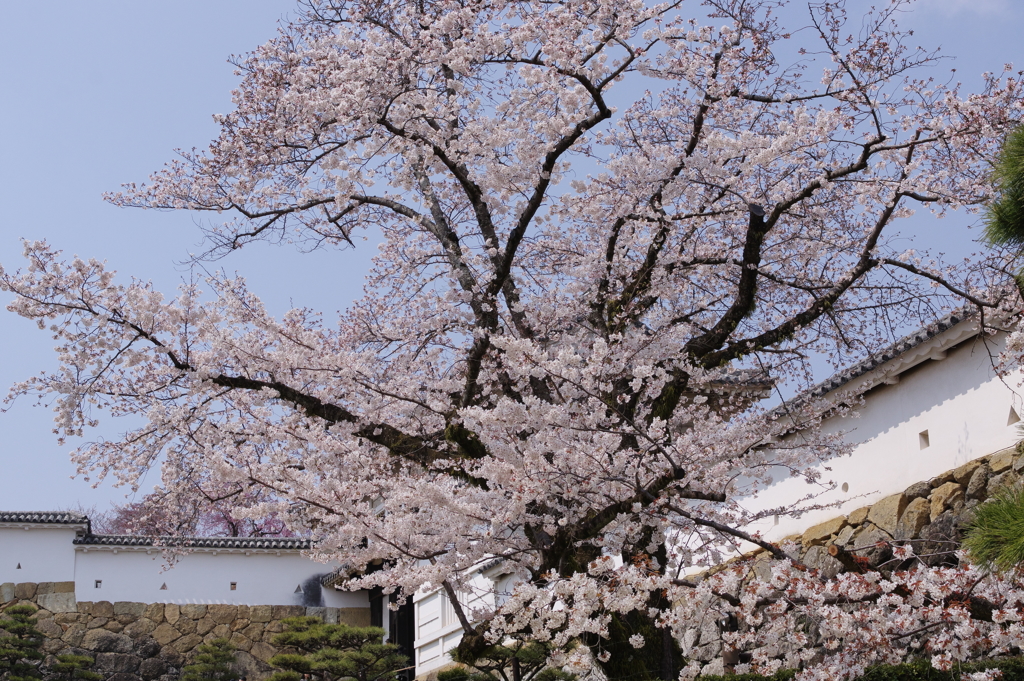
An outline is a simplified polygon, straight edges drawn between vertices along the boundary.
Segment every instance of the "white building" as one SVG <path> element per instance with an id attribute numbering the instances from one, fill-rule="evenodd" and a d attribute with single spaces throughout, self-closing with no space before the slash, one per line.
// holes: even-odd
<path id="1" fill-rule="evenodd" d="M 309 540 L 289 538 L 184 538 L 174 543 L 184 551 L 168 566 L 162 548 L 150 537 L 91 534 L 88 518 L 72 513 L 0 512 L 0 582 L 75 582 L 75 600 L 86 601 L 271 605 L 295 605 L 370 609 L 367 591 L 349 592 L 321 588 L 321 579 L 337 567 L 315 562 L 303 555 L 310 547 Z"/>
<path id="2" fill-rule="evenodd" d="M 1020 372 L 1006 378 L 995 375 L 995 359 L 1004 346 L 1007 334 L 981 335 L 977 317 L 953 314 L 913 333 L 857 365 L 836 374 L 810 391 L 808 397 L 822 398 L 831 403 L 855 404 L 855 398 L 864 398 L 853 417 L 833 417 L 822 424 L 825 433 L 843 433 L 843 439 L 854 447 L 849 455 L 820 463 L 821 482 L 833 481 L 837 487 L 816 500 L 821 503 L 841 502 L 837 507 L 811 511 L 798 518 L 782 518 L 753 527 L 771 541 L 799 533 L 823 521 L 846 514 L 973 460 L 1012 446 L 1021 439 L 1017 426 L 1024 403 L 1019 392 Z M 782 506 L 813 491 L 804 480 L 790 477 L 786 471 L 778 470 L 774 485 L 746 503 L 753 511 Z"/>

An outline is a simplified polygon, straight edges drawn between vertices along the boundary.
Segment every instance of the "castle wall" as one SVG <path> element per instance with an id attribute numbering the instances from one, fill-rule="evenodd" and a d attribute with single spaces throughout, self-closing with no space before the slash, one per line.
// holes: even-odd
<path id="1" fill-rule="evenodd" d="M 116 549 L 111 547 L 77 546 L 75 553 L 75 571 L 76 595 L 79 600 L 129 601 L 151 603 L 208 603 L 244 605 L 288 605 L 369 608 L 368 592 L 344 592 L 321 588 L 319 579 L 334 567 L 312 561 L 297 551 L 268 551 L 234 552 L 199 550 L 178 556 L 170 566 L 159 548 L 140 549 L 136 547 Z"/>
<path id="2" fill-rule="evenodd" d="M 283 618 L 305 615 L 318 616 L 329 622 L 365 626 L 370 624 L 370 607 L 306 607 L 295 605 L 174 604 L 95 600 L 79 601 L 74 597 L 78 585 L 72 582 L 0 583 L 0 611 L 15 603 L 30 603 L 40 608 L 37 613 L 37 628 L 46 636 L 41 648 L 48 656 L 43 664 L 44 670 L 55 661 L 54 655 L 73 653 L 89 655 L 96 660 L 94 669 L 112 681 L 176 681 L 181 667 L 200 644 L 227 637 L 235 649 L 236 671 L 255 681 L 268 677 L 272 671 L 267 661 L 282 650 L 273 643 L 274 636 L 284 630 Z"/>
<path id="3" fill-rule="evenodd" d="M 985 455 L 1013 446 L 1021 437 L 1011 415 L 1011 408 L 1021 414 L 1023 402 L 1018 392 L 1019 376 L 1001 380 L 992 369 L 993 356 L 1001 350 L 1003 338 L 997 337 L 986 344 L 973 338 L 950 349 L 943 360 L 928 360 L 898 375 L 898 383 L 877 385 L 865 395 L 854 416 L 828 419 L 822 427 L 825 433 L 842 433 L 845 441 L 855 446 L 848 456 L 830 459 L 819 464 L 821 485 L 810 485 L 781 468 L 774 472 L 776 483 L 746 504 L 750 509 L 764 509 L 788 505 L 810 493 L 822 492 L 813 503 L 839 502 L 840 506 L 811 511 L 798 518 L 770 518 L 749 527 L 773 541 L 799 532 L 839 514 L 845 514 Z M 827 492 L 824 486 L 833 481 L 837 488 Z"/>
<path id="4" fill-rule="evenodd" d="M 73 541 L 76 535 L 76 527 L 65 525 L 38 525 L 26 526 L 0 526 L 0 582 L 61 582 L 74 580 L 75 556 Z"/>

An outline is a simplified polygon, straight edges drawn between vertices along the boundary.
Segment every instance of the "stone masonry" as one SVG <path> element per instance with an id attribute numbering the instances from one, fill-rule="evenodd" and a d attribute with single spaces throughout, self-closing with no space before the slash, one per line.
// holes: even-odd
<path id="1" fill-rule="evenodd" d="M 370 624 L 370 608 L 334 608 L 293 606 L 198 604 L 150 604 L 130 602 L 76 602 L 74 582 L 0 584 L 0 611 L 19 603 L 29 603 L 38 607 L 36 627 L 46 636 L 41 649 L 49 656 L 43 663 L 44 670 L 55 661 L 54 655 L 72 653 L 88 655 L 96 659 L 93 670 L 103 674 L 110 681 L 176 681 L 181 668 L 200 644 L 219 638 L 228 638 L 236 650 L 237 671 L 255 681 L 265 678 L 272 672 L 268 660 L 280 651 L 272 642 L 274 635 L 284 630 L 283 619 L 302 615 L 319 616 L 327 622 L 366 626 Z"/>

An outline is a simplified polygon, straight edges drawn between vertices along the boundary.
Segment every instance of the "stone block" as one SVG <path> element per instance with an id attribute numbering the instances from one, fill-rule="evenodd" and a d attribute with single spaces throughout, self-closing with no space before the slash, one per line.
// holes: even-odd
<path id="1" fill-rule="evenodd" d="M 37 596 L 37 603 L 45 609 L 55 613 L 66 613 L 77 612 L 77 604 L 74 593 L 50 593 Z"/>
<path id="2" fill-rule="evenodd" d="M 54 582 L 39 582 L 36 586 L 36 595 L 49 594 L 53 593 L 54 586 Z"/>
<path id="3" fill-rule="evenodd" d="M 910 500 L 921 497 L 927 497 L 930 493 L 932 488 L 930 482 L 926 481 L 921 481 L 910 486 L 904 491 L 904 495 Z"/>
<path id="4" fill-rule="evenodd" d="M 236 605 L 237 611 L 236 617 L 239 619 L 250 619 L 249 612 L 249 606 L 245 605 Z"/>
<path id="5" fill-rule="evenodd" d="M 272 606 L 266 605 L 261 605 L 257 606 L 249 606 L 249 619 L 253 622 L 257 622 L 266 623 L 271 621 L 272 617 Z"/>
<path id="6" fill-rule="evenodd" d="M 856 530 L 855 526 L 847 525 L 838 534 L 833 543 L 841 546 L 845 546 L 849 544 Z"/>
<path id="7" fill-rule="evenodd" d="M 161 645 L 149 636 L 145 636 L 136 640 L 133 653 L 142 659 L 145 659 L 159 656 L 161 649 Z"/>
<path id="8" fill-rule="evenodd" d="M 98 653 L 103 652 L 109 652 L 126 654 L 131 652 L 133 647 L 133 642 L 129 637 L 122 634 L 114 633 L 104 629 L 93 629 L 86 632 L 79 646 Z"/>
<path id="9" fill-rule="evenodd" d="M 231 633 L 229 624 L 218 624 L 210 633 L 208 636 L 212 636 L 213 639 L 220 638 L 228 638 Z"/>
<path id="10" fill-rule="evenodd" d="M 987 491 L 987 496 L 990 496 L 1002 489 L 1020 485 L 1022 475 L 1011 469 L 993 476 L 989 479 Z"/>
<path id="11" fill-rule="evenodd" d="M 896 530 L 895 537 L 902 540 L 908 540 L 918 538 L 920 531 L 929 523 L 930 518 L 931 502 L 925 498 L 918 497 L 911 501 L 901 516 Z"/>
<path id="12" fill-rule="evenodd" d="M 802 543 L 804 547 L 823 544 L 833 536 L 837 534 L 847 524 L 847 520 L 845 516 L 841 516 L 816 525 L 806 530 L 802 536 Z"/>
<path id="13" fill-rule="evenodd" d="M 138 671 L 141 662 L 140 658 L 133 655 L 114 653 L 98 653 L 95 659 L 95 670 L 99 672 L 112 673 L 134 673 Z"/>
<path id="14" fill-rule="evenodd" d="M 891 539 L 890 534 L 869 522 L 859 528 L 853 539 L 854 550 L 857 555 L 865 557 L 872 566 L 876 566 L 892 558 L 892 549 L 888 543 Z"/>
<path id="15" fill-rule="evenodd" d="M 244 651 L 240 651 L 235 654 L 235 663 L 234 668 L 237 674 L 248 677 L 250 679 L 259 679 L 266 678 L 271 669 L 266 663 L 262 662 L 249 653 Z"/>
<path id="16" fill-rule="evenodd" d="M 930 501 L 930 517 L 933 522 L 946 508 L 953 506 L 957 499 L 963 499 L 963 488 L 960 484 L 953 482 L 948 482 L 932 490 Z"/>
<path id="17" fill-rule="evenodd" d="M 952 473 L 954 479 L 958 484 L 965 485 L 967 484 L 977 468 L 983 465 L 984 461 L 981 459 L 974 459 L 955 469 Z"/>
<path id="18" fill-rule="evenodd" d="M 230 628 L 232 632 L 240 631 L 244 629 L 249 626 L 250 622 L 248 619 L 236 619 L 229 623 Z"/>
<path id="19" fill-rule="evenodd" d="M 182 636 L 174 627 L 167 623 L 164 623 L 157 626 L 151 634 L 154 640 L 156 640 L 160 645 L 165 646 Z"/>
<path id="20" fill-rule="evenodd" d="M 261 639 L 264 629 L 264 625 L 261 623 L 252 623 L 240 633 L 253 641 L 257 641 Z"/>
<path id="21" fill-rule="evenodd" d="M 210 617 L 219 624 L 226 624 L 231 622 L 236 618 L 237 612 L 237 607 L 233 605 L 216 604 L 208 606 L 208 612 Z"/>
<path id="22" fill-rule="evenodd" d="M 91 613 L 93 616 L 110 618 L 114 616 L 113 604 L 107 601 L 97 601 L 92 604 Z"/>
<path id="23" fill-rule="evenodd" d="M 35 628 L 48 638 L 59 638 L 64 634 L 64 630 L 53 618 L 48 618 L 46 619 L 38 620 Z"/>
<path id="24" fill-rule="evenodd" d="M 327 607 L 323 616 L 324 622 L 330 624 L 337 624 L 339 621 L 339 609 L 335 607 Z"/>
<path id="25" fill-rule="evenodd" d="M 235 632 L 230 637 L 229 641 L 236 650 L 249 651 L 253 644 L 251 640 L 245 637 L 240 632 Z"/>
<path id="26" fill-rule="evenodd" d="M 68 625 L 68 627 L 60 639 L 72 647 L 81 647 L 85 636 L 91 632 L 87 632 L 85 626 L 80 623 Z"/>
<path id="27" fill-rule="evenodd" d="M 968 483 L 966 490 L 966 496 L 971 499 L 982 499 L 985 497 L 988 481 L 991 476 L 991 471 L 987 465 L 981 465 L 973 473 Z"/>
<path id="28" fill-rule="evenodd" d="M 100 628 L 107 624 L 108 620 L 109 619 L 100 617 L 101 618 L 92 618 L 86 625 L 88 629 Z"/>
<path id="29" fill-rule="evenodd" d="M 369 607 L 362 608 L 352 607 L 338 608 L 339 613 L 338 617 L 339 623 L 346 624 L 353 626 L 366 627 L 371 626 L 370 611 Z"/>
<path id="30" fill-rule="evenodd" d="M 16 583 L 15 586 L 15 598 L 22 600 L 32 600 L 36 593 L 37 584 L 32 582 Z"/>
<path id="31" fill-rule="evenodd" d="M 150 634 L 156 629 L 157 625 L 155 622 L 146 618 L 140 618 L 126 626 L 123 633 L 133 638 L 136 638 Z"/>
<path id="32" fill-rule="evenodd" d="M 115 633 L 119 633 L 123 631 L 124 627 L 121 623 L 115 620 L 109 620 L 105 626 L 104 624 L 104 629 Z"/>
<path id="33" fill-rule="evenodd" d="M 874 504 L 868 514 L 867 520 L 891 535 L 895 533 L 898 522 L 907 505 L 907 500 L 904 494 L 900 493 L 882 499 Z"/>
<path id="34" fill-rule="evenodd" d="M 292 617 L 299 617 L 305 615 L 305 608 L 302 606 L 272 606 L 272 619 L 281 620 Z"/>
<path id="35" fill-rule="evenodd" d="M 197 632 L 197 621 L 183 617 L 179 619 L 175 627 L 180 634 L 184 635 L 192 634 Z"/>
<path id="36" fill-rule="evenodd" d="M 189 634 L 178 639 L 171 644 L 172 648 L 180 653 L 187 656 L 190 653 L 199 645 L 203 642 L 203 638 L 195 634 Z"/>
<path id="37" fill-rule="evenodd" d="M 125 615 L 137 618 L 142 616 L 147 607 L 147 604 L 134 602 L 125 602 L 115 602 L 113 605 L 114 615 L 117 616 Z"/>
<path id="38" fill-rule="evenodd" d="M 999 473 L 1011 469 L 1015 453 L 1014 448 L 1009 448 L 996 453 L 989 458 L 989 466 L 993 473 Z"/>
<path id="39" fill-rule="evenodd" d="M 164 674 L 168 671 L 167 663 L 159 658 L 155 658 L 145 659 L 140 663 L 138 672 L 144 681 L 151 681 Z"/>
<path id="40" fill-rule="evenodd" d="M 954 482 L 953 471 L 948 471 L 933 478 L 929 481 L 931 486 L 933 489 L 949 482 Z"/>
<path id="41" fill-rule="evenodd" d="M 68 624 L 76 622 L 86 622 L 90 619 L 89 616 L 81 614 L 77 612 L 69 612 L 65 613 L 58 613 L 52 616 L 58 624 Z"/>
<path id="42" fill-rule="evenodd" d="M 264 663 L 269 663 L 269 661 L 273 656 L 277 654 L 278 650 L 274 647 L 262 642 L 254 643 L 248 652 L 254 657 Z"/>
<path id="43" fill-rule="evenodd" d="M 0 584 L 0 603 L 6 603 L 12 601 L 16 598 L 15 591 L 15 584 L 11 581 L 6 583 Z"/>
<path id="44" fill-rule="evenodd" d="M 53 593 L 75 593 L 75 581 L 64 581 L 62 582 L 53 582 Z"/>
<path id="45" fill-rule="evenodd" d="M 162 623 L 164 619 L 164 613 L 165 605 L 161 603 L 148 604 L 143 614 L 146 619 L 150 620 L 156 624 Z"/>
<path id="46" fill-rule="evenodd" d="M 159 658 L 165 661 L 170 667 L 179 667 L 183 665 L 185 661 L 184 655 L 169 647 L 161 647 L 159 654 Z"/>
<path id="47" fill-rule="evenodd" d="M 179 606 L 179 610 L 182 616 L 189 619 L 198 620 L 207 615 L 207 606 L 202 604 L 186 604 Z"/>
<path id="48" fill-rule="evenodd" d="M 165 604 L 164 611 L 164 618 L 166 622 L 172 625 L 176 624 L 180 616 L 179 606 L 176 604 Z"/>
<path id="49" fill-rule="evenodd" d="M 848 522 L 850 525 L 857 526 L 861 524 L 866 520 L 871 507 L 866 506 L 856 510 L 849 514 L 848 518 Z"/>
<path id="50" fill-rule="evenodd" d="M 53 655 L 58 653 L 63 654 L 63 651 L 68 650 L 68 644 L 60 639 L 45 638 L 40 645 L 40 650 L 44 653 Z"/>
<path id="51" fill-rule="evenodd" d="M 1013 462 L 1012 469 L 1013 470 L 1019 473 L 1024 473 L 1024 455 L 1018 453 Z"/>
<path id="52" fill-rule="evenodd" d="M 128 673 L 116 673 L 107 677 L 106 681 L 141 681 L 141 677 L 136 674 Z"/>
<path id="53" fill-rule="evenodd" d="M 204 636 L 214 629 L 217 625 L 212 618 L 206 617 L 195 623 L 196 625 L 195 633 Z"/>
<path id="54" fill-rule="evenodd" d="M 305 608 L 305 615 L 309 617 L 316 617 L 324 621 L 324 617 L 326 612 L 326 608 L 318 606 L 310 606 Z"/>
<path id="55" fill-rule="evenodd" d="M 822 576 L 830 579 L 836 576 L 842 569 L 842 564 L 837 560 L 829 555 L 824 547 L 819 545 L 815 545 L 810 547 L 804 557 L 804 564 L 808 567 L 819 570 Z"/>

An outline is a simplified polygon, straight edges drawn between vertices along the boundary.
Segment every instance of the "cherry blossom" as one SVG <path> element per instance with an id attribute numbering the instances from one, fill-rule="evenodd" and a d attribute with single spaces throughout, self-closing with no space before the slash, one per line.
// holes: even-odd
<path id="1" fill-rule="evenodd" d="M 316 539 L 315 558 L 384 569 L 352 577 L 350 588 L 379 586 L 404 596 L 442 587 L 454 601 L 467 655 L 504 635 L 564 643 L 602 640 L 615 613 L 642 613 L 676 641 L 714 612 L 734 613 L 746 623 L 733 642 L 755 650 L 755 665 L 805 664 L 807 678 L 841 678 L 840 667 L 905 656 L 926 626 L 937 663 L 1013 647 L 1019 594 L 993 579 L 979 581 L 973 592 L 999 606 L 983 626 L 946 598 L 975 578 L 971 569 L 820 578 L 785 562 L 784 550 L 743 529 L 766 515 L 800 515 L 834 484 L 816 473 L 819 461 L 845 452 L 841 438 L 818 433 L 819 420 L 854 406 L 802 399 L 772 412 L 759 399 L 774 386 L 807 387 L 814 381 L 808 357 L 825 354 L 836 366 L 864 357 L 903 330 L 960 304 L 997 314 L 1017 309 L 1006 278 L 1013 259 L 995 251 L 952 263 L 894 238 L 901 220 L 922 207 L 941 215 L 988 200 L 987 162 L 1022 113 L 1021 83 L 1012 71 L 989 74 L 976 93 L 928 77 L 934 54 L 915 48 L 893 20 L 907 3 L 896 0 L 848 23 L 842 2 L 812 4 L 807 26 L 779 26 L 773 0 L 646 3 L 634 0 L 366 2 L 362 0 L 310 0 L 277 37 L 237 62 L 242 82 L 209 150 L 185 152 L 145 183 L 108 196 L 115 205 L 208 212 L 208 258 L 222 257 L 257 240 L 284 240 L 306 249 L 336 249 L 340 263 L 368 232 L 383 239 L 362 296 L 333 321 L 307 308 L 272 316 L 242 278 L 198 277 L 167 297 L 142 280 L 117 278 L 99 259 L 67 258 L 45 241 L 25 244 L 26 269 L 0 269 L 0 287 L 15 295 L 10 310 L 34 320 L 57 341 L 60 369 L 20 382 L 11 391 L 53 405 L 58 437 L 79 437 L 107 414 L 135 423 L 123 439 L 85 444 L 72 455 L 82 473 L 137 488 L 148 471 L 160 469 L 159 498 L 172 526 L 214 503 L 237 519 L 278 518 L 292 531 Z M 781 560 L 770 583 L 747 587 L 733 570 L 690 585 L 686 575 L 753 545 Z M 828 650 L 823 662 L 770 651 L 770 642 L 814 605 Z M 518 584 L 502 607 L 463 607 L 471 573 L 497 559 Z M 754 514 L 742 503 L 782 474 L 807 478 L 808 494 L 784 507 Z M 565 647 L 553 661 L 573 670 L 606 656 L 595 642 L 593 656 Z M 635 639 L 639 651 L 663 650 L 662 642 Z"/>

